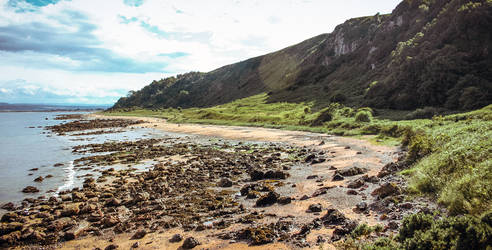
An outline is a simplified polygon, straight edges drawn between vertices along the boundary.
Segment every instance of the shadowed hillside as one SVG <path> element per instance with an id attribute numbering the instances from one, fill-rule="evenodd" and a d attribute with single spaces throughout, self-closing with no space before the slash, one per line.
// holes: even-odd
<path id="1" fill-rule="evenodd" d="M 141 90 L 122 98 L 115 104 L 114 109 L 135 106 L 147 108 L 170 107 L 203 107 L 216 105 L 265 92 L 269 93 L 268 101 L 273 102 L 284 101 L 291 102 L 314 101 L 316 107 L 326 106 L 332 102 L 340 102 L 350 106 L 369 106 L 379 108 L 402 109 L 408 110 L 428 106 L 441 107 L 449 109 L 472 109 L 482 107 L 492 102 L 492 59 L 490 53 L 492 42 L 490 28 L 492 24 L 492 2 L 488 0 L 475 1 L 455 0 L 404 0 L 390 15 L 378 15 L 351 19 L 340 25 L 330 34 L 323 34 L 282 50 L 269 54 L 226 66 L 207 73 L 194 72 L 155 81 Z"/>

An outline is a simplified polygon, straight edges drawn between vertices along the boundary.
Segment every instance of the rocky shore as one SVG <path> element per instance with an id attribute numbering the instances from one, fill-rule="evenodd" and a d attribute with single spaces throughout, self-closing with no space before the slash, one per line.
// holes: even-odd
<path id="1" fill-rule="evenodd" d="M 272 246 L 280 248 L 314 248 L 331 247 L 351 233 L 360 224 L 381 225 L 375 236 L 395 233 L 404 215 L 431 209 L 426 201 L 409 201 L 402 192 L 406 182 L 394 173 L 406 167 L 397 160 L 403 156 L 399 151 L 355 145 L 340 145 L 332 136 L 320 141 L 312 141 L 310 146 L 293 143 L 233 141 L 207 137 L 201 139 L 179 137 L 175 138 L 155 138 L 81 145 L 72 148 L 72 153 L 82 155 L 74 163 L 76 169 L 94 169 L 99 175 L 87 174 L 82 186 L 50 196 L 26 199 L 19 205 L 7 202 L 1 207 L 10 211 L 1 217 L 0 246 L 8 248 L 23 246 L 31 248 L 85 248 L 89 249 L 144 248 L 179 248 L 225 248 L 234 244 Z M 126 119 L 93 119 L 67 116 L 59 118 L 77 120 L 46 128 L 61 136 L 72 133 L 89 134 L 102 128 L 125 128 L 143 125 L 146 121 Z M 147 165 L 146 170 L 140 171 L 133 167 L 137 164 Z M 24 192 L 38 192 L 35 187 L 25 187 Z"/>

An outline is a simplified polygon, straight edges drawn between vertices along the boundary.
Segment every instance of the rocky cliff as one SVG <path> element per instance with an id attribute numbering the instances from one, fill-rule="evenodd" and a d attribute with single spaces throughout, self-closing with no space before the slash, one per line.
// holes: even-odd
<path id="1" fill-rule="evenodd" d="M 313 101 L 319 106 L 324 106 L 331 102 L 339 102 L 353 106 L 370 106 L 379 108 L 410 109 L 427 106 L 444 107 L 450 109 L 474 109 L 492 102 L 492 39 L 490 29 L 492 25 L 492 0 L 471 1 L 459 0 L 405 0 L 390 14 L 365 17 L 351 19 L 336 27 L 332 33 L 320 35 L 282 50 L 223 67 L 207 73 L 194 72 L 156 81 L 140 90 L 120 99 L 113 107 L 118 108 L 136 106 L 149 108 L 162 107 L 199 107 L 216 105 L 264 92 L 269 93 L 269 100 L 294 102 Z"/>

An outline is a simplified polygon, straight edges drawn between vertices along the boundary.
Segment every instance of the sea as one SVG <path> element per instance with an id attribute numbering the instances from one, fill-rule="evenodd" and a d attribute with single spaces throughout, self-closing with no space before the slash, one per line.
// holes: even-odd
<path id="1" fill-rule="evenodd" d="M 44 127 L 69 121 L 53 119 L 59 114 L 85 114 L 89 112 L 68 112 L 0 112 L 0 206 L 8 202 L 18 204 L 26 198 L 43 196 L 48 197 L 56 195 L 61 191 L 81 186 L 85 176 L 92 173 L 97 179 L 98 171 L 105 169 L 100 167 L 95 171 L 74 169 L 73 161 L 83 156 L 72 153 L 72 146 L 91 143 L 102 143 L 106 141 L 134 140 L 144 138 L 162 137 L 168 135 L 161 131 L 143 128 L 135 129 L 125 129 L 124 132 L 97 135 L 77 136 L 60 136 L 50 132 Z M 32 194 L 26 194 L 21 191 L 27 186 L 33 186 L 38 188 L 41 192 Z M 45 177 L 43 182 L 33 182 L 39 176 Z M 134 166 L 143 169 L 147 166 Z M 0 209 L 0 215 L 6 211 Z M 115 166 L 106 166 L 107 169 Z M 50 178 L 45 178 L 47 176 L 53 176 Z"/>

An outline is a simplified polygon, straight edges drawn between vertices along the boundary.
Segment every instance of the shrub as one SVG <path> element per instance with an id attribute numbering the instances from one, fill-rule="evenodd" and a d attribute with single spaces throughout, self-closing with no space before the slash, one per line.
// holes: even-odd
<path id="1" fill-rule="evenodd" d="M 361 236 L 368 235 L 373 231 L 373 228 L 364 223 L 363 222 L 362 224 L 360 224 L 352 231 L 351 236 L 355 238 L 357 238 Z"/>
<path id="2" fill-rule="evenodd" d="M 340 103 L 345 101 L 347 99 L 345 95 L 339 92 L 335 93 L 335 94 L 331 96 L 330 101 L 333 102 L 340 102 Z"/>
<path id="3" fill-rule="evenodd" d="M 354 110 L 352 108 L 348 107 L 345 107 L 343 108 L 338 111 L 339 115 L 346 117 L 353 117 L 355 114 Z"/>
<path id="4" fill-rule="evenodd" d="M 319 113 L 313 120 L 311 123 L 311 126 L 320 126 L 325 122 L 331 121 L 333 119 L 332 112 L 331 108 L 323 108 Z"/>
<path id="5" fill-rule="evenodd" d="M 409 120 L 414 119 L 424 119 L 431 118 L 439 113 L 439 111 L 437 108 L 433 107 L 425 107 L 421 109 L 416 109 L 416 110 L 410 113 L 405 116 L 405 119 Z"/>
<path id="6" fill-rule="evenodd" d="M 492 244 L 492 225 L 490 219 L 492 214 L 489 210 L 481 219 L 470 216 L 463 216 L 449 217 L 436 220 L 432 215 L 420 213 L 408 216 L 404 219 L 398 235 L 397 239 L 401 244 L 404 249 L 485 249 Z"/>
<path id="7" fill-rule="evenodd" d="M 370 122 L 372 118 L 372 114 L 368 111 L 359 111 L 355 116 L 355 121 L 358 122 Z"/>

